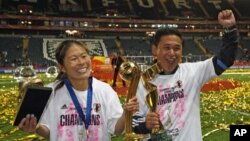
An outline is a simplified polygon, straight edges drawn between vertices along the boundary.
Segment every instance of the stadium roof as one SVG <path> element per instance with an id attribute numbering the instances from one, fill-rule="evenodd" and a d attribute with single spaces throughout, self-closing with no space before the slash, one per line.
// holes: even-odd
<path id="1" fill-rule="evenodd" d="M 250 18 L 250 12 L 249 8 L 250 2 L 249 0 L 2 0 L 0 6 L 1 12 L 18 12 L 22 8 L 28 8 L 32 10 L 34 14 L 41 14 L 63 16 L 86 17 L 92 17 L 105 16 L 109 13 L 109 16 L 126 17 L 149 19 L 166 19 L 178 17 L 201 18 L 216 18 L 219 11 L 225 9 L 232 9 L 238 18 Z"/>
<path id="2" fill-rule="evenodd" d="M 250 0 L 172 0 L 0 0 L 0 12 L 1 29 L 14 29 L 18 30 L 22 29 L 31 30 L 76 30 L 74 29 L 85 31 L 106 31 L 137 32 L 144 32 L 154 30 L 161 27 L 170 26 L 178 28 L 184 32 L 219 32 L 221 27 L 217 23 L 217 16 L 218 12 L 224 9 L 231 9 L 234 11 L 235 15 L 239 22 L 238 22 L 241 32 L 250 33 L 250 11 L 248 7 L 250 4 Z"/>

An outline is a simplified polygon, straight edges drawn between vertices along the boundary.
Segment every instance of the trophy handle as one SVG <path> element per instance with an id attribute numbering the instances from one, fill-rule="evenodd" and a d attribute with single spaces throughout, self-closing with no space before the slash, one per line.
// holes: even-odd
<path id="1" fill-rule="evenodd" d="M 157 63 L 153 65 L 144 72 L 143 72 L 142 76 L 143 84 L 148 93 L 146 96 L 146 102 L 151 112 L 156 112 L 158 100 L 158 93 L 157 88 L 154 84 L 150 83 L 150 79 L 151 80 L 158 74 L 163 71 L 163 69 L 158 61 Z M 164 131 L 164 127 L 160 120 L 160 128 L 153 128 L 152 131 L 153 134 L 157 134 L 162 132 Z"/>
<path id="2" fill-rule="evenodd" d="M 150 91 L 146 96 L 146 102 L 148 106 L 149 107 L 151 112 L 156 112 L 158 97 L 157 88 L 156 87 L 152 87 Z"/>

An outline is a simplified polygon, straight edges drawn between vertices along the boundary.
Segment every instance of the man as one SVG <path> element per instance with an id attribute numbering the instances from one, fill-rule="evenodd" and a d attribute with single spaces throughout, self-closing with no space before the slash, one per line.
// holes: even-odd
<path id="1" fill-rule="evenodd" d="M 125 61 L 124 60 L 121 55 L 119 55 L 115 52 L 114 51 L 113 56 L 111 63 L 114 69 L 113 83 L 112 86 L 115 87 L 116 87 L 116 83 L 117 79 L 121 64 Z M 124 80 L 122 80 L 123 86 L 124 88 L 126 85 L 126 84 Z"/>
<path id="2" fill-rule="evenodd" d="M 236 50 L 238 45 L 238 32 L 236 26 L 236 21 L 232 11 L 230 10 L 223 10 L 218 15 L 218 22 L 226 29 L 224 33 L 222 47 L 217 55 L 204 61 L 193 63 L 185 63 L 179 64 L 181 61 L 183 45 L 183 39 L 180 33 L 174 29 L 161 29 L 156 32 L 153 43 L 153 54 L 156 55 L 157 59 L 164 71 L 150 81 L 153 85 L 157 86 L 158 98 L 157 108 L 156 112 L 151 112 L 145 100 L 148 93 L 143 85 L 142 81 L 140 81 L 137 91 L 137 95 L 140 105 L 140 110 L 136 115 L 134 121 L 135 132 L 140 133 L 148 133 L 155 129 L 160 128 L 163 124 L 163 131 L 170 140 L 177 141 L 202 141 L 201 125 L 200 120 L 200 90 L 205 82 L 221 74 L 234 63 Z M 161 135 L 153 134 L 151 136 L 151 140 L 163 140 Z"/>

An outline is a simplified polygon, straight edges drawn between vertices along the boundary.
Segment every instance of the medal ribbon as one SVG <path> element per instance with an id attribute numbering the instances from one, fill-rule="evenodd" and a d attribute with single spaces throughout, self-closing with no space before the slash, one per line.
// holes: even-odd
<path id="1" fill-rule="evenodd" d="M 89 125 L 90 125 L 91 117 L 91 113 L 92 97 L 93 93 L 92 82 L 92 77 L 89 77 L 88 80 L 88 85 L 87 98 L 87 102 L 86 106 L 87 106 L 86 116 L 84 116 L 84 114 L 79 102 L 73 89 L 72 90 L 72 86 L 69 80 L 68 79 L 64 79 L 64 82 L 70 94 L 72 100 L 82 121 L 83 121 L 85 125 L 85 129 L 87 130 Z"/>

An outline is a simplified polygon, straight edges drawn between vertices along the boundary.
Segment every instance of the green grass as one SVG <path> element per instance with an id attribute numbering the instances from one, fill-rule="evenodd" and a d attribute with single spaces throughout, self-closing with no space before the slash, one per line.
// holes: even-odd
<path id="1" fill-rule="evenodd" d="M 209 133 L 205 138 L 204 136 L 203 141 L 229 141 L 229 131 L 228 129 L 230 124 L 249 124 L 250 118 L 249 114 L 250 112 L 250 74 L 224 74 L 218 79 L 236 80 L 240 82 L 242 86 L 238 88 L 229 90 L 225 90 L 218 92 L 214 92 L 202 93 L 201 98 L 201 117 L 202 131 L 203 135 Z M 16 99 L 18 92 L 17 82 L 12 78 L 8 75 L 0 75 L 0 97 L 1 101 L 0 106 L 0 141 L 4 141 L 21 140 L 25 141 L 30 140 L 32 141 L 45 140 L 39 137 L 25 133 L 12 126 L 11 124 L 14 118 L 15 108 L 17 106 Z M 46 85 L 55 79 L 49 78 L 45 78 L 44 74 L 39 74 L 38 77 L 43 79 Z M 112 141 L 118 141 L 122 140 L 123 136 L 117 136 L 113 137 Z M 125 98 L 124 96 L 120 97 L 122 102 L 124 102 Z M 247 72 L 246 70 L 243 72 Z"/>

